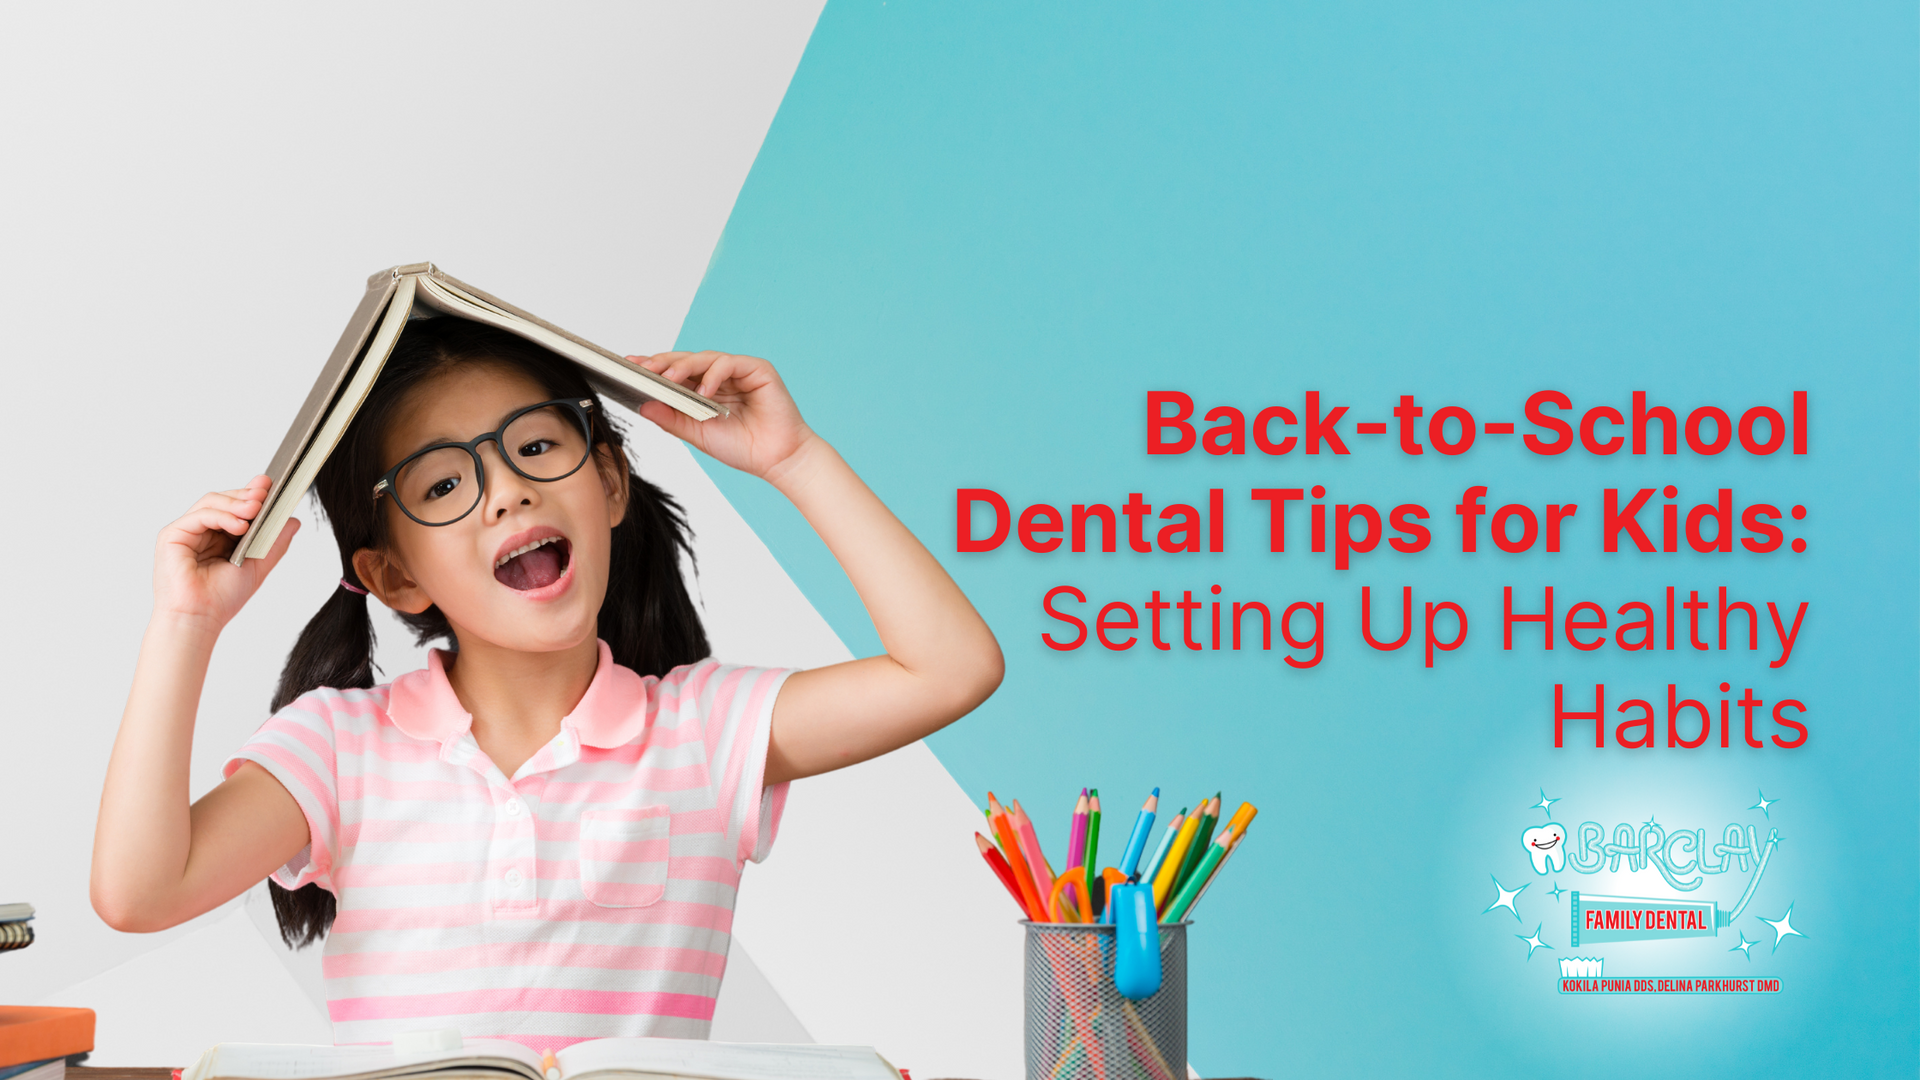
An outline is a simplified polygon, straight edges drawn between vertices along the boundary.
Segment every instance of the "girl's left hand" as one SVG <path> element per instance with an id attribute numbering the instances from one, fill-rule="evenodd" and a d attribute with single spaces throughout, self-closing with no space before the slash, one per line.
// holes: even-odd
<path id="1" fill-rule="evenodd" d="M 973 709 L 1000 684 L 1005 661 L 989 628 L 940 564 L 831 447 L 805 425 L 778 373 L 763 359 L 710 352 L 674 353 L 632 358 L 647 369 L 729 406 L 730 415 L 697 422 L 659 402 L 646 402 L 641 415 L 722 462 L 766 479 L 790 499 L 833 553 L 865 605 L 886 654 L 794 673 L 783 685 L 773 710 L 764 782 L 774 784 L 841 768 L 896 750 L 930 734 Z"/>
<path id="2" fill-rule="evenodd" d="M 807 444 L 817 438 L 801 418 L 793 399 L 772 364 L 761 358 L 708 351 L 695 353 L 673 352 L 627 358 L 655 373 L 726 405 L 730 414 L 699 422 L 659 402 L 646 402 L 640 415 L 727 465 L 769 480 Z"/>

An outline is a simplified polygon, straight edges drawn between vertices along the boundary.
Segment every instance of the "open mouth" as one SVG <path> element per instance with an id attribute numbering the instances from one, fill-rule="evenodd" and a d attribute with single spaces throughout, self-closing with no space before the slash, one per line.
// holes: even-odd
<path id="1" fill-rule="evenodd" d="M 552 535 L 532 540 L 501 555 L 494 569 L 494 578 L 508 587 L 521 592 L 541 589 L 559 580 L 566 572 L 570 563 L 571 544 L 564 536 Z"/>

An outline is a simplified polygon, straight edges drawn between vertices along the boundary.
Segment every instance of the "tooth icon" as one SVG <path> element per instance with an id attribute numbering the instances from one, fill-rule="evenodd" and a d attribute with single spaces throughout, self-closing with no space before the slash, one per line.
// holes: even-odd
<path id="1" fill-rule="evenodd" d="M 1549 823 L 1543 827 L 1526 829 L 1522 835 L 1522 842 L 1527 850 L 1535 872 L 1544 876 L 1551 869 L 1556 872 L 1563 871 L 1566 863 L 1565 844 L 1566 834 L 1564 829 L 1559 823 Z"/>

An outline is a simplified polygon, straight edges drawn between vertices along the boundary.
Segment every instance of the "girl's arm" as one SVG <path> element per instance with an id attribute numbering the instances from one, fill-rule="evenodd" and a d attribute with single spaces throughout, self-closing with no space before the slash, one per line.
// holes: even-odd
<path id="1" fill-rule="evenodd" d="M 267 557 L 235 567 L 226 561 L 230 535 L 239 536 L 260 508 L 269 482 L 262 475 L 245 488 L 206 495 L 188 513 L 162 531 L 155 552 L 155 610 L 145 634 L 130 694 L 109 764 L 95 837 L 90 893 L 95 911 L 115 930 L 145 932 L 168 928 L 213 908 L 251 887 L 308 843 L 308 827 L 296 801 L 268 772 L 249 762 L 198 802 L 189 805 L 189 774 L 192 733 L 202 686 L 216 638 L 283 555 L 299 522 L 292 520 Z"/>
<path id="2" fill-rule="evenodd" d="M 794 674 L 786 682 L 775 704 L 765 782 L 772 784 L 834 770 L 892 751 L 940 729 L 980 705 L 1000 683 L 1005 665 L 995 637 L 939 563 L 824 440 L 807 428 L 773 366 L 759 358 L 706 352 L 634 357 L 648 368 L 729 405 L 731 415 L 698 423 L 656 402 L 645 405 L 642 415 L 726 464 L 765 478 L 788 497 L 822 538 L 850 578 L 878 632 L 884 654 Z"/>

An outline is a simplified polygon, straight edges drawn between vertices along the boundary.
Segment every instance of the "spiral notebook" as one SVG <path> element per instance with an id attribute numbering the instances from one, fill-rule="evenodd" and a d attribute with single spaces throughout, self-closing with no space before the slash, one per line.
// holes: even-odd
<path id="1" fill-rule="evenodd" d="M 32 905 L 25 903 L 0 904 L 0 952 L 24 948 L 32 943 L 35 937 L 31 922 L 35 913 Z"/>

